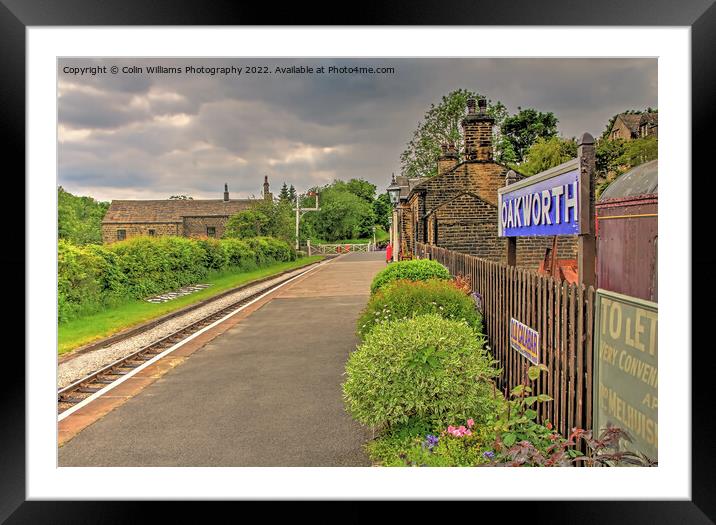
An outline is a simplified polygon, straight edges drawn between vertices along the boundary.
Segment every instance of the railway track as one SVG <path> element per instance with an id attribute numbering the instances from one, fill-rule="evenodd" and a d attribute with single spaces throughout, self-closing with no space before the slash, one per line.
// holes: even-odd
<path id="1" fill-rule="evenodd" d="M 162 338 L 143 347 L 129 355 L 119 359 L 88 375 L 58 390 L 58 416 L 81 403 L 88 398 L 106 388 L 134 370 L 173 346 L 210 325 L 247 305 L 262 296 L 268 294 L 292 280 L 296 279 L 317 267 L 320 263 L 309 266 L 303 272 L 285 279 L 267 288 L 258 291 L 222 309 L 196 321 Z"/>

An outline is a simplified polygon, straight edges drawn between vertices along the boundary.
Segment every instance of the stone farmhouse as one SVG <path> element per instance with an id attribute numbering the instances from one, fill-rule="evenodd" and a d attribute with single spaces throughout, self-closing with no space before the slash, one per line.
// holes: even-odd
<path id="1" fill-rule="evenodd" d="M 486 102 L 480 99 L 478 108 L 475 100 L 468 100 L 468 113 L 462 122 L 465 146 L 463 161 L 459 163 L 456 147 L 444 143 L 438 162 L 437 176 L 427 178 L 397 177 L 395 181 L 401 188 L 399 203 L 393 210 L 392 232 L 395 258 L 413 256 L 416 242 L 431 244 L 498 262 L 507 263 L 507 243 L 505 238 L 498 237 L 498 188 L 525 177 L 493 159 L 492 136 L 494 121 L 486 112 Z M 520 237 L 517 242 L 517 266 L 537 269 L 545 256 L 546 249 L 552 247 L 552 237 Z M 558 237 L 557 257 L 571 259 L 575 257 L 577 242 L 572 237 Z M 507 180 L 508 171 L 512 180 Z"/>
<path id="2" fill-rule="evenodd" d="M 639 114 L 622 113 L 617 116 L 612 124 L 609 133 L 609 138 L 613 140 L 619 138 L 629 140 L 650 136 L 654 136 L 658 137 L 658 112 L 647 112 Z"/>
<path id="3" fill-rule="evenodd" d="M 170 199 L 164 200 L 116 200 L 112 201 L 102 222 L 102 237 L 105 244 L 138 236 L 148 236 L 221 237 L 224 232 L 226 221 L 233 215 L 250 207 L 256 199 L 230 199 L 227 183 L 225 185 L 223 199 L 193 200 Z M 274 200 L 269 188 L 268 178 L 266 175 L 263 186 L 263 199 Z"/>

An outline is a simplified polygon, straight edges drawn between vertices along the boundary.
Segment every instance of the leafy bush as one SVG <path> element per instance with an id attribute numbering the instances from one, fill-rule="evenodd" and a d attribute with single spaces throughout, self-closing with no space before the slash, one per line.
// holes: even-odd
<path id="1" fill-rule="evenodd" d="M 288 243 L 272 238 L 256 238 L 245 241 L 234 239 L 217 240 L 213 239 L 191 239 L 180 237 L 138 237 L 108 245 L 77 246 L 63 240 L 58 243 L 58 318 L 60 322 L 89 313 L 122 300 L 142 298 L 199 282 L 205 278 L 210 271 L 250 271 L 276 262 L 296 260 L 295 252 Z"/>
<path id="2" fill-rule="evenodd" d="M 432 279 L 425 281 L 415 281 L 399 280 L 390 282 L 371 297 L 366 307 L 358 320 L 358 333 L 362 338 L 377 324 L 430 313 L 438 315 L 446 319 L 463 320 L 474 329 L 481 331 L 481 317 L 475 307 L 473 299 L 451 281 Z"/>
<path id="3" fill-rule="evenodd" d="M 347 379 L 343 386 L 343 394 L 348 412 L 361 423 L 375 427 L 390 427 L 406 422 L 413 417 L 424 419 L 432 425 L 442 425 L 472 417 L 481 419 L 494 411 L 493 384 L 491 380 L 498 372 L 494 366 L 495 362 L 484 349 L 484 339 L 463 321 L 446 320 L 434 313 L 405 320 L 400 320 L 376 325 L 356 351 L 351 354 L 346 365 Z"/>
<path id="4" fill-rule="evenodd" d="M 393 281 L 401 279 L 415 281 L 421 281 L 431 279 L 435 279 L 450 280 L 450 274 L 448 270 L 438 262 L 426 259 L 415 259 L 417 260 L 401 261 L 392 263 L 375 276 L 371 285 L 371 292 L 375 293 L 384 286 Z"/>

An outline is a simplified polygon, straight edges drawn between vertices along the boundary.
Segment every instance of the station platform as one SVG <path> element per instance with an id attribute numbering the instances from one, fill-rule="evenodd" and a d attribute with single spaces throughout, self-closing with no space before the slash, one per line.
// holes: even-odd
<path id="1" fill-rule="evenodd" d="M 370 438 L 370 432 L 352 420 L 345 411 L 341 390 L 345 360 L 357 346 L 356 321 L 368 299 L 371 279 L 385 266 L 385 252 L 346 254 L 328 262 L 273 293 L 252 311 L 233 321 L 233 325 L 189 354 L 175 356 L 175 365 L 64 442 L 59 448 L 59 466 L 370 466 L 362 445 Z"/>

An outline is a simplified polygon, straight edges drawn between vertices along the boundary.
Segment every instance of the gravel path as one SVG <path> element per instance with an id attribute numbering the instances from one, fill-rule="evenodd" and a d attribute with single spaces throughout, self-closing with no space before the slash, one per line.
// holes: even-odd
<path id="1" fill-rule="evenodd" d="M 242 290 L 224 297 L 205 306 L 169 320 L 149 330 L 118 342 L 110 346 L 80 355 L 72 359 L 59 364 L 57 380 L 60 389 L 114 361 L 130 354 L 149 344 L 162 338 L 204 317 L 212 314 L 248 296 L 277 284 L 282 281 L 297 275 L 306 270 L 304 267 Z"/>

